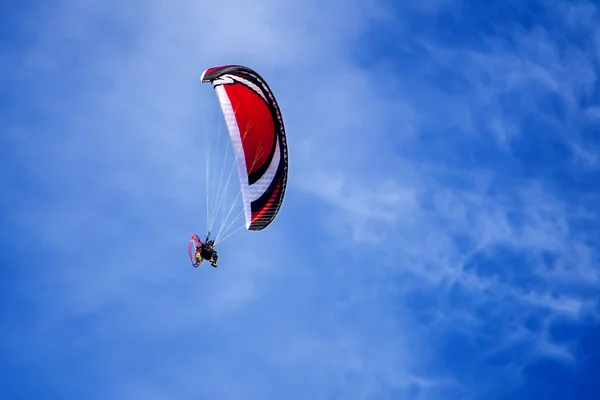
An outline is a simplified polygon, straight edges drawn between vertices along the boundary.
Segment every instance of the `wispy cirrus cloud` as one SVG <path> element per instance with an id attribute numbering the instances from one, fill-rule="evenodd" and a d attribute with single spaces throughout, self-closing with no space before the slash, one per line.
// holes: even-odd
<path id="1" fill-rule="evenodd" d="M 396 283 L 380 285 L 401 299 L 418 299 L 408 302 L 417 324 L 411 328 L 418 335 L 432 335 L 433 351 L 444 351 L 444 337 L 471 357 L 456 353 L 447 361 L 449 369 L 462 356 L 465 368 L 479 368 L 478 379 L 507 379 L 510 385 L 520 382 L 522 370 L 547 357 L 577 364 L 577 339 L 559 340 L 553 332 L 565 324 L 596 321 L 598 270 L 597 211 L 598 187 L 594 179 L 597 150 L 588 115 L 593 114 L 596 56 L 593 50 L 593 28 L 589 23 L 573 26 L 573 9 L 561 3 L 544 14 L 548 24 L 529 28 L 523 20 L 496 26 L 497 32 L 452 42 L 433 31 L 410 38 L 410 31 L 392 25 L 396 44 L 381 52 L 377 76 L 386 76 L 386 84 L 396 90 L 395 102 L 410 105 L 412 118 L 406 122 L 418 135 L 403 136 L 402 119 L 387 114 L 388 147 L 370 153 L 374 163 L 360 172 L 370 180 L 391 181 L 414 201 L 389 204 L 366 184 L 357 183 L 357 175 L 345 175 L 361 198 L 339 191 L 341 179 L 333 172 L 321 195 L 329 202 L 333 199 L 345 216 L 330 224 L 339 227 L 351 222 L 359 233 L 375 229 L 375 237 L 386 239 L 373 243 L 378 262 L 378 279 Z M 472 389 L 466 391 L 475 399 L 479 390 L 497 391 L 498 386 L 469 380 L 462 370 L 447 372 Z M 550 28 L 557 30 L 557 26 L 582 41 L 578 48 Z M 477 18 L 464 9 L 453 14 L 457 22 Z M 342 230 L 340 236 L 361 243 L 367 235 L 353 236 L 350 230 Z M 395 59 L 398 50 L 412 55 L 409 63 Z M 362 210 L 368 221 L 357 219 L 356 207 Z M 581 7 L 594 16 L 595 8 L 588 3 Z M 382 214 L 394 224 L 377 224 Z"/>

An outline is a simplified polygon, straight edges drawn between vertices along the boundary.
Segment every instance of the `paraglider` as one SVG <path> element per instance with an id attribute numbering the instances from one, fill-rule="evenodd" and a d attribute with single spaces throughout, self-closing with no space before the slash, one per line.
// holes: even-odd
<path id="1" fill-rule="evenodd" d="M 190 258 L 194 267 L 199 267 L 203 260 L 209 261 L 214 268 L 217 268 L 217 264 L 218 256 L 216 251 L 214 248 L 214 241 L 209 239 L 210 235 L 208 233 L 204 243 L 196 233 L 190 238 L 189 250 Z"/>
<path id="2" fill-rule="evenodd" d="M 239 178 L 242 207 L 239 213 L 244 215 L 246 231 L 261 231 L 270 225 L 278 214 L 285 194 L 288 172 L 288 151 L 283 118 L 278 104 L 267 82 L 255 71 L 249 67 L 238 65 L 228 65 L 206 69 L 201 76 L 201 83 L 211 83 L 215 91 L 227 129 Z M 210 222 L 204 242 L 195 233 L 190 240 L 190 258 L 194 267 L 199 266 L 203 260 L 209 261 L 215 268 L 218 256 L 214 246 L 224 239 L 220 231 L 214 240 L 210 238 L 213 222 Z"/>

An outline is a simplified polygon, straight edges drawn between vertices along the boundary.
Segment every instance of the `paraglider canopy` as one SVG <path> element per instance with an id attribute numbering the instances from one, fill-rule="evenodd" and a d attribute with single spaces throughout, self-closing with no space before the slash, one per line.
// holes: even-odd
<path id="1" fill-rule="evenodd" d="M 288 168 L 287 144 L 283 121 L 279 106 L 271 90 L 265 80 L 256 72 L 250 68 L 239 65 L 228 65 L 208 69 L 201 75 L 201 82 L 213 84 L 224 117 L 235 156 L 240 183 L 246 230 L 257 231 L 264 229 L 274 220 L 280 209 L 286 189 Z"/>

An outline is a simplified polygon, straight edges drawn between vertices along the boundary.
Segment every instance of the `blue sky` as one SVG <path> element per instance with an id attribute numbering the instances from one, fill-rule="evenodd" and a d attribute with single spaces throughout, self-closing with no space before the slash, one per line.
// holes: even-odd
<path id="1" fill-rule="evenodd" d="M 2 81 L 0 95 L 2 207 L 0 390 L 3 398 L 119 399 L 596 399 L 600 397 L 599 245 L 600 8 L 590 1 L 417 1 L 270 1 L 175 2 L 57 1 L 51 3 L 7 2 L 0 17 Z M 268 80 L 284 112 L 290 155 L 289 188 L 276 222 L 262 233 L 240 232 L 222 244 L 218 270 L 191 267 L 187 255 L 187 238 L 207 226 L 204 202 L 203 116 L 216 114 L 214 91 L 198 81 L 203 69 L 232 62 L 252 66 Z M 218 117 L 207 125 L 222 134 Z"/>

